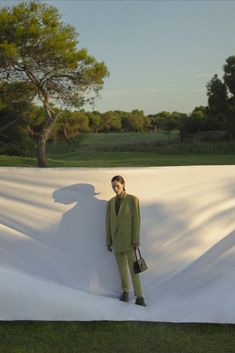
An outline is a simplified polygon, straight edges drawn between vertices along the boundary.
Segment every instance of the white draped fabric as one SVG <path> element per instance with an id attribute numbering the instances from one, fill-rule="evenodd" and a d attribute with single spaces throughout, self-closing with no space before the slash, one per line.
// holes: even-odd
<path id="1" fill-rule="evenodd" d="M 235 323 L 234 299 L 235 295 L 235 166 L 190 166 L 186 167 L 109 168 L 55 168 L 51 169 L 17 168 L 0 168 L 0 212 L 1 216 L 0 235 L 0 320 L 134 320 L 180 322 L 202 322 Z M 127 193 L 136 195 L 140 199 L 141 211 L 141 251 L 150 269 L 140 275 L 147 307 L 143 308 L 134 304 L 133 292 L 129 304 L 119 302 L 120 286 L 114 255 L 106 250 L 105 233 L 105 209 L 107 200 L 114 196 L 110 182 L 111 178 L 118 174 L 122 175 L 126 181 Z"/>

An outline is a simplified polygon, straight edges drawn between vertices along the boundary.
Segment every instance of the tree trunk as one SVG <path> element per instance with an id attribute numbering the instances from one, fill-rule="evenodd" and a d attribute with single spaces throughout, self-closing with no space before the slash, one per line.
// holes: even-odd
<path id="1" fill-rule="evenodd" d="M 63 132 L 64 138 L 68 145 L 70 146 L 70 142 L 68 134 L 66 129 L 64 127 Z"/>
<path id="2" fill-rule="evenodd" d="M 56 121 L 61 114 L 61 112 L 57 113 L 56 117 L 52 117 L 52 109 L 50 109 L 48 101 L 48 95 L 45 95 L 44 105 L 44 109 L 46 114 L 46 124 L 39 137 L 38 141 L 37 158 L 38 162 L 38 166 L 41 168 L 45 168 L 49 165 L 48 164 L 46 156 L 46 146 L 49 135 Z"/>
<path id="3" fill-rule="evenodd" d="M 37 153 L 38 167 L 41 168 L 45 168 L 49 165 L 48 164 L 46 156 L 46 145 L 49 135 L 52 126 L 50 126 L 44 129 L 39 137 L 38 142 L 38 147 Z"/>

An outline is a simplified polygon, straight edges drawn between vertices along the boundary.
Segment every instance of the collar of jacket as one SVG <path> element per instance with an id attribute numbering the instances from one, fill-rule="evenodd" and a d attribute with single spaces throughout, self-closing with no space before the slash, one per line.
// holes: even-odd
<path id="1" fill-rule="evenodd" d="M 123 211 L 123 207 L 125 210 L 126 199 L 127 193 L 125 192 L 124 196 L 123 194 L 123 199 L 118 199 L 122 202 L 120 202 L 120 206 L 118 214 L 116 214 L 115 204 L 116 202 L 117 196 L 112 199 L 111 207 L 112 209 L 112 213 L 116 222 L 117 221 L 122 217 Z"/>
<path id="2" fill-rule="evenodd" d="M 116 195 L 116 198 L 120 200 L 123 200 L 125 198 L 126 194 L 125 190 L 120 196 Z"/>

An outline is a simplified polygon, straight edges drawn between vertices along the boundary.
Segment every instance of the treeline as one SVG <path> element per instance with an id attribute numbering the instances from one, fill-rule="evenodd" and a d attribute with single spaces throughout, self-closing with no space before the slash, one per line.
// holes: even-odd
<path id="1" fill-rule="evenodd" d="M 157 114 L 149 115 L 145 115 L 143 111 L 135 109 L 131 112 L 121 111 L 110 111 L 103 113 L 96 111 L 89 112 L 82 109 L 71 111 L 67 109 L 61 110 L 54 107 L 54 111 L 59 116 L 51 131 L 49 137 L 49 142 L 58 141 L 56 142 L 65 141 L 69 143 L 75 140 L 79 134 L 89 133 L 130 132 L 157 131 L 163 130 L 170 134 L 171 130 L 180 129 L 181 121 L 189 118 L 186 114 L 175 112 L 161 112 Z M 0 87 L 0 152 L 10 154 L 28 154 L 35 146 L 44 126 L 44 117 L 45 113 L 43 107 L 34 104 L 30 88 L 25 85 L 23 86 L 19 83 L 12 84 L 2 83 Z"/>
<path id="2" fill-rule="evenodd" d="M 143 111 L 137 109 L 130 112 L 115 110 L 117 111 L 109 111 L 102 113 L 98 111 L 94 111 L 90 112 L 83 110 L 76 111 L 62 110 L 59 118 L 50 136 L 51 139 L 58 139 L 73 140 L 79 133 L 93 133 L 126 132 L 137 132 L 178 129 L 180 120 L 187 117 L 187 115 L 182 113 L 176 112 L 171 113 L 169 112 L 163 112 L 153 115 L 145 115 Z M 35 135 L 37 132 L 37 124 L 31 124 L 30 129 Z M 38 115 L 40 115 L 40 109 L 38 106 Z"/>
<path id="3" fill-rule="evenodd" d="M 205 107 L 197 107 L 189 116 L 183 113 L 177 112 L 168 112 L 164 111 L 159 113 L 149 115 L 145 115 L 143 111 L 137 109 L 130 112 L 116 110 L 103 113 L 96 111 L 89 112 L 84 110 L 77 110 L 71 111 L 67 109 L 61 110 L 54 108 L 59 117 L 50 133 L 49 142 L 58 141 L 66 141 L 70 143 L 75 140 L 79 134 L 91 133 L 129 132 L 164 131 L 170 136 L 172 130 L 183 130 L 183 126 L 186 126 L 186 130 L 192 130 L 192 124 L 187 125 L 187 121 L 201 120 L 205 112 Z M 0 88 L 0 137 L 1 145 L 0 150 L 5 153 L 16 154 L 27 153 L 34 148 L 34 145 L 39 137 L 44 126 L 43 122 L 44 114 L 43 108 L 32 103 L 30 95 L 30 90 L 25 89 L 23 90 L 16 84 L 1 84 Z"/>
<path id="4" fill-rule="evenodd" d="M 164 131 L 170 138 L 172 130 L 179 130 L 181 141 L 192 139 L 192 134 L 205 131 L 217 131 L 216 136 L 224 139 L 227 137 L 227 133 L 225 120 L 218 117 L 214 117 L 209 114 L 208 107 L 200 106 L 194 109 L 192 113 L 188 115 L 184 113 L 163 111 L 155 114 L 145 115 L 143 111 L 139 110 L 134 110 L 130 112 L 120 111 L 110 111 L 103 113 L 96 111 L 90 112 L 83 110 L 70 111 L 66 109 L 62 110 L 55 109 L 60 115 L 49 136 L 48 142 L 58 142 L 65 141 L 69 144 L 76 140 L 80 134 L 91 133 L 132 132 L 153 132 Z M 42 122 L 44 114 L 43 108 L 23 99 L 20 92 L 16 93 L 18 98 L 14 100 L 9 92 L 13 87 L 8 87 L 1 85 L 0 90 L 1 97 L 0 104 L 0 139 L 1 143 L 0 148 L 1 153 L 27 155 L 34 151 L 39 137 L 44 126 Z M 225 133 L 218 133 L 218 130 Z"/>
<path id="5" fill-rule="evenodd" d="M 227 58 L 224 68 L 224 74 L 223 79 L 219 79 L 215 74 L 207 84 L 208 105 L 195 107 L 191 114 L 181 113 L 176 111 L 172 112 L 163 111 L 155 114 L 147 115 L 141 110 L 135 110 L 128 112 L 116 110 L 103 113 L 96 111 L 89 112 L 82 109 L 72 111 L 67 109 L 61 110 L 53 106 L 54 111 L 58 118 L 50 132 L 48 142 L 58 141 L 66 141 L 70 143 L 75 140 L 79 134 L 90 133 L 131 132 L 136 132 L 153 131 L 151 132 L 163 131 L 167 133 L 170 139 L 172 130 L 179 130 L 181 141 L 192 141 L 195 135 L 202 134 L 204 140 L 211 141 L 231 140 L 235 138 L 235 56 Z M 17 82 L 13 83 L 0 83 L 0 152 L 10 154 L 29 154 L 35 147 L 45 125 L 44 119 L 45 111 L 42 107 L 38 106 L 33 103 L 33 93 L 30 86 Z"/>

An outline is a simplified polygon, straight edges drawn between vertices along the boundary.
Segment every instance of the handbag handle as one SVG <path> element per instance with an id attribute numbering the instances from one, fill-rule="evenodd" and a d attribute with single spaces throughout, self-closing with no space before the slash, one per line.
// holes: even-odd
<path id="1" fill-rule="evenodd" d="M 139 258 L 141 258 L 141 253 L 139 249 L 140 248 L 136 249 L 135 250 L 135 255 L 137 261 L 138 259 L 137 254 L 137 250 L 139 254 Z"/>

